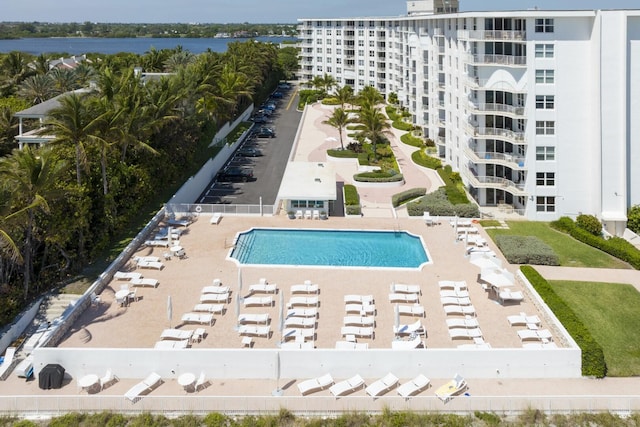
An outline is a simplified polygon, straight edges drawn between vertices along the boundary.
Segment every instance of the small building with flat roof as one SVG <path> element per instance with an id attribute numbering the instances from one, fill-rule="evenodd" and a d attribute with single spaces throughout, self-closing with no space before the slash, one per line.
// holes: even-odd
<path id="1" fill-rule="evenodd" d="M 279 190 L 278 199 L 282 200 L 287 210 L 302 214 L 303 212 L 315 210 L 319 211 L 323 211 L 328 214 L 331 203 L 337 200 L 337 195 L 335 174 L 335 170 L 331 164 L 322 162 L 289 162 L 283 176 L 282 183 Z"/>

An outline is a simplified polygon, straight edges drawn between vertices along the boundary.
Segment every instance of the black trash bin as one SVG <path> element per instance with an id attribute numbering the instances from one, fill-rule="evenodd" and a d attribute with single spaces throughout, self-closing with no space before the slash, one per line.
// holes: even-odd
<path id="1" fill-rule="evenodd" d="M 40 389 L 60 389 L 62 386 L 65 370 L 61 365 L 57 364 L 48 364 L 40 371 L 39 376 L 39 385 Z"/>

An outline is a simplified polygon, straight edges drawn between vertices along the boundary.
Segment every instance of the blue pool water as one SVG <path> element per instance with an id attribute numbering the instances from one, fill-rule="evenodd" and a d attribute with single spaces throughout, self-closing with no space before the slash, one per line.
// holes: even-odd
<path id="1" fill-rule="evenodd" d="M 339 230 L 275 229 L 256 228 L 238 235 L 235 246 L 230 255 L 241 264 L 271 265 L 314 266 L 404 268 L 418 268 L 429 261 L 425 247 L 420 237 L 404 232 L 382 231 Z"/>

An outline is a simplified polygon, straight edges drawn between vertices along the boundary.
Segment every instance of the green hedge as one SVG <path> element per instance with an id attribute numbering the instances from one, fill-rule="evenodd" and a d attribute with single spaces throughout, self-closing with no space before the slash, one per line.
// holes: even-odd
<path id="1" fill-rule="evenodd" d="M 346 184 L 343 188 L 345 200 L 346 205 L 359 205 L 360 201 L 359 196 L 357 190 L 355 186 L 350 184 Z"/>
<path id="2" fill-rule="evenodd" d="M 397 207 L 407 201 L 412 200 L 425 195 L 426 193 L 426 188 L 414 188 L 392 195 L 392 203 L 393 207 Z"/>
<path id="3" fill-rule="evenodd" d="M 330 157 L 343 158 L 358 158 L 359 154 L 347 149 L 343 150 L 333 149 L 329 149 L 328 151 L 327 149 L 327 153 Z"/>
<path id="4" fill-rule="evenodd" d="M 396 108 L 390 105 L 389 105 L 385 107 L 385 109 L 386 113 L 390 120 L 393 122 L 401 118 L 401 117 L 400 113 L 399 115 Z"/>
<path id="5" fill-rule="evenodd" d="M 425 147 L 425 143 L 423 139 L 419 137 L 414 136 L 410 133 L 404 133 L 400 138 L 401 142 L 405 143 L 404 144 L 419 148 Z"/>
<path id="6" fill-rule="evenodd" d="M 630 243 L 623 239 L 618 237 L 613 237 L 607 240 L 599 236 L 596 236 L 585 230 L 578 227 L 572 219 L 567 217 L 563 217 L 550 223 L 553 228 L 567 233 L 572 237 L 584 243 L 601 250 L 619 259 L 629 263 L 635 269 L 640 269 L 640 251 Z"/>
<path id="7" fill-rule="evenodd" d="M 582 374 L 585 376 L 593 376 L 599 378 L 605 377 L 607 373 L 607 368 L 602 348 L 593 338 L 590 332 L 576 315 L 574 311 L 558 296 L 546 280 L 531 266 L 522 266 L 521 271 L 533 286 L 536 291 L 549 307 L 560 321 L 582 350 Z"/>
<path id="8" fill-rule="evenodd" d="M 442 168 L 442 164 L 441 160 L 435 157 L 430 156 L 422 150 L 418 150 L 413 152 L 411 156 L 414 163 L 424 167 L 432 169 L 437 170 Z"/>
<path id="9" fill-rule="evenodd" d="M 392 126 L 396 129 L 404 131 L 410 131 L 414 129 L 414 125 L 412 124 L 399 119 L 392 122 Z"/>
<path id="10" fill-rule="evenodd" d="M 495 240 L 497 245 L 506 258 L 509 263 L 514 264 L 554 265 L 555 266 L 560 265 L 558 257 L 551 247 L 538 238 L 534 236 L 504 235 L 498 235 Z"/>
<path id="11" fill-rule="evenodd" d="M 357 174 L 353 177 L 356 182 L 396 182 L 404 180 L 403 174 L 392 172 L 394 173 L 386 172 L 365 172 Z"/>
<path id="12" fill-rule="evenodd" d="M 333 97 L 327 97 L 322 100 L 322 104 L 325 105 L 332 105 L 330 106 L 340 105 L 340 101 L 337 98 Z"/>
<path id="13" fill-rule="evenodd" d="M 453 205 L 447 197 L 447 194 L 444 187 L 440 187 L 439 189 L 432 193 L 427 194 L 419 200 L 414 202 L 407 203 L 407 211 L 409 216 L 422 216 L 423 212 L 427 211 L 434 216 L 456 216 L 467 218 L 476 218 L 481 216 L 477 205 L 470 203 Z"/>
<path id="14" fill-rule="evenodd" d="M 362 211 L 361 210 L 361 206 L 359 205 L 347 205 L 346 208 L 346 214 L 349 215 L 361 215 Z"/>

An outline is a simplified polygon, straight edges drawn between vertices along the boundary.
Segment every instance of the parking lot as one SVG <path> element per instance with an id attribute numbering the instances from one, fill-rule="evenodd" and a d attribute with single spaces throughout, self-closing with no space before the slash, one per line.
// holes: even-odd
<path id="1" fill-rule="evenodd" d="M 220 172 L 227 171 L 226 176 L 220 173 L 210 183 L 195 203 L 212 204 L 260 204 L 274 204 L 294 141 L 302 115 L 296 108 L 298 103 L 297 88 L 294 84 L 288 89 L 280 86 L 277 90 L 282 97 L 270 97 L 266 104 L 271 102 L 275 108 L 270 114 L 261 114 L 257 112 L 263 107 L 257 107 L 254 116 L 266 123 L 255 123 L 252 129 L 252 133 L 239 147 Z M 268 130 L 262 133 L 258 131 L 263 127 L 272 129 L 276 136 L 270 137 Z M 247 176 L 249 171 L 253 176 Z"/>

